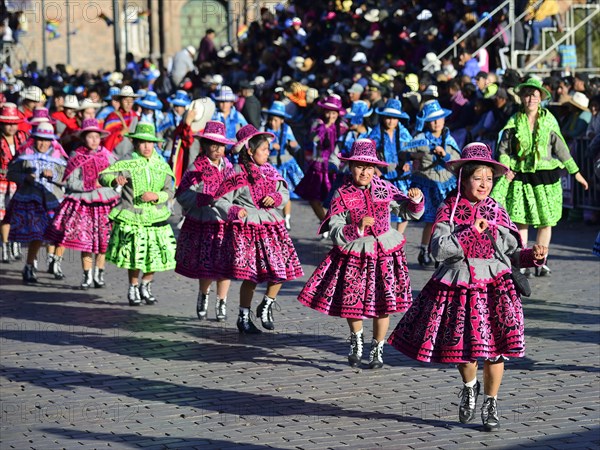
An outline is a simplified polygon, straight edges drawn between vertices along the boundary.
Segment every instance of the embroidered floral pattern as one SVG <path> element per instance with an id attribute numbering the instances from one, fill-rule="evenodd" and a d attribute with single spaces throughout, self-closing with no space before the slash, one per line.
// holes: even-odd
<path id="1" fill-rule="evenodd" d="M 456 363 L 469 362 L 479 358 L 494 358 L 501 355 L 520 357 L 524 355 L 525 348 L 524 333 L 524 321 L 521 303 L 511 280 L 501 277 L 487 285 L 483 290 L 469 290 L 461 288 L 450 288 L 434 280 L 430 280 L 404 316 L 388 340 L 391 345 L 408 356 L 417 360 L 427 362 Z"/>

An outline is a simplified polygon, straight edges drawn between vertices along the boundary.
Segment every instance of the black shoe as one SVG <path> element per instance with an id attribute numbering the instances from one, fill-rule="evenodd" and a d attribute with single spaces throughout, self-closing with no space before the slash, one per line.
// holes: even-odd
<path id="1" fill-rule="evenodd" d="M 153 295 L 151 288 L 152 281 L 148 282 L 145 282 L 143 280 L 139 286 L 139 294 L 141 298 L 147 305 L 151 305 L 156 304 L 157 300 Z"/>
<path id="2" fill-rule="evenodd" d="M 348 355 L 348 362 L 351 367 L 359 367 L 361 363 L 362 356 L 364 344 L 364 338 L 362 333 L 358 334 L 351 332 L 350 339 L 350 352 Z"/>
<path id="3" fill-rule="evenodd" d="M 500 428 L 499 417 L 497 406 L 497 400 L 489 396 L 484 403 L 481 410 L 481 414 L 483 425 L 484 430 L 489 432 L 496 430 Z"/>
<path id="4" fill-rule="evenodd" d="M 222 322 L 226 321 L 227 317 L 227 314 L 226 299 L 221 299 L 217 298 L 217 301 L 215 305 L 215 310 L 216 318 L 218 322 Z"/>
<path id="5" fill-rule="evenodd" d="M 47 273 L 52 274 L 54 273 L 55 257 L 55 255 L 53 254 L 48 254 L 46 259 L 47 265 Z"/>
<path id="6" fill-rule="evenodd" d="M 424 248 L 421 248 L 418 257 L 418 264 L 424 267 L 431 266 L 435 263 L 431 256 L 428 250 Z"/>
<path id="7" fill-rule="evenodd" d="M 207 293 L 205 294 L 200 292 L 197 299 L 196 311 L 198 316 L 199 320 L 205 320 L 207 316 L 208 302 L 209 294 L 211 293 Z"/>
<path id="8" fill-rule="evenodd" d="M 95 288 L 104 288 L 105 286 L 104 273 L 104 269 L 100 269 L 97 267 L 95 267 L 94 272 L 93 282 Z"/>
<path id="9" fill-rule="evenodd" d="M 260 334 L 263 332 L 255 326 L 251 319 L 249 314 L 245 316 L 243 314 L 239 314 L 237 322 L 237 326 L 239 333 L 244 334 Z"/>
<path id="10" fill-rule="evenodd" d="M 258 306 L 256 311 L 256 315 L 261 321 L 262 327 L 268 330 L 273 330 L 274 328 L 273 309 L 274 305 L 276 309 L 280 310 L 279 306 L 274 299 L 268 303 L 267 296 L 264 296 L 262 302 Z"/>
<path id="11" fill-rule="evenodd" d="M 461 390 L 458 395 L 461 399 L 459 407 L 459 418 L 460 422 L 465 424 L 470 422 L 474 419 L 475 415 L 476 407 L 477 400 L 480 393 L 480 383 L 481 382 L 477 381 L 475 387 L 470 387 L 464 386 Z"/>
<path id="12" fill-rule="evenodd" d="M 23 282 L 27 284 L 37 283 L 37 276 L 34 269 L 33 265 L 27 264 L 26 264 L 23 270 L 22 274 L 23 278 Z"/>
<path id="13" fill-rule="evenodd" d="M 385 341 L 381 341 L 379 342 L 373 339 L 371 345 L 370 353 L 369 358 L 369 369 L 379 369 L 383 367 L 383 346 Z"/>
<path id="14" fill-rule="evenodd" d="M 91 270 L 84 270 L 82 283 L 80 284 L 80 288 L 84 290 L 88 289 L 92 286 L 93 282 L 92 273 L 91 275 Z"/>
<path id="15" fill-rule="evenodd" d="M 128 293 L 128 297 L 129 305 L 132 306 L 140 306 L 142 302 L 141 303 L 141 299 L 138 285 L 130 285 L 129 288 Z"/>

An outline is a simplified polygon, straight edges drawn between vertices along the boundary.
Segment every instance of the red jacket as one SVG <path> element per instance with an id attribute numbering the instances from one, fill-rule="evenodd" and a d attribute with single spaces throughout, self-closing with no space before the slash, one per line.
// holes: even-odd
<path id="1" fill-rule="evenodd" d="M 0 137 L 0 181 L 5 181 L 9 163 L 18 155 L 18 150 L 21 145 L 27 141 L 28 134 L 20 130 L 18 130 L 14 137 L 15 141 L 15 155 L 13 156 L 10 150 L 9 145 L 7 141 L 4 137 Z"/>

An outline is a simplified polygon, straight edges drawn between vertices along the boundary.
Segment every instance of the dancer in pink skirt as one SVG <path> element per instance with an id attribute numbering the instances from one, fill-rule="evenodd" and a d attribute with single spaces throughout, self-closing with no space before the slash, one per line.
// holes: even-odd
<path id="1" fill-rule="evenodd" d="M 531 249 L 522 248 L 519 231 L 502 206 L 489 196 L 495 177 L 505 174 L 508 168 L 492 159 L 490 147 L 482 143 L 470 143 L 463 150 L 461 159 L 447 162 L 448 166 L 458 177 L 459 190 L 450 193 L 438 210 L 430 246 L 433 257 L 442 263 L 397 326 L 387 342 L 408 356 L 420 361 L 457 364 L 464 384 L 459 409 L 459 418 L 462 423 L 467 423 L 474 419 L 477 398 L 480 391 L 480 384 L 477 380 L 477 358 L 484 358 L 484 402 L 481 412 L 484 429 L 490 431 L 499 428 L 497 397 L 504 369 L 504 361 L 510 357 L 522 357 L 525 351 L 523 314 L 520 297 L 511 278 L 511 265 L 518 267 L 542 266 L 548 249 L 537 244 Z"/>
<path id="2" fill-rule="evenodd" d="M 388 166 L 377 158 L 375 141 L 362 138 L 353 143 L 350 157 L 340 159 L 349 161 L 352 180 L 340 187 L 332 199 L 331 206 L 319 232 L 329 228 L 334 247 L 308 280 L 298 298 L 302 304 L 331 316 L 347 318 L 351 333 L 350 337 L 351 345 L 348 361 L 353 368 L 360 365 L 363 349 L 363 319 L 372 318 L 374 322 L 373 338 L 370 351 L 369 368 L 374 369 L 383 367 L 383 346 L 389 325 L 389 314 L 407 311 L 412 301 L 410 283 L 404 249 L 405 239 L 402 233 L 390 227 L 390 213 L 409 219 L 418 219 L 424 211 L 424 201 L 421 191 L 415 188 L 408 189 L 408 198 L 397 187 L 375 175 L 375 166 Z"/>
<path id="3" fill-rule="evenodd" d="M 348 131 L 348 125 L 341 119 L 345 112 L 341 99 L 338 95 L 332 94 L 317 102 L 322 111 L 321 117 L 314 122 L 310 131 L 314 145 L 313 156 L 309 164 L 303 179 L 296 188 L 295 193 L 309 202 L 318 219 L 323 220 L 326 214 L 323 204 L 328 195 L 335 177 L 335 173 L 329 169 L 329 157 L 335 149 L 337 142 Z"/>
<path id="4" fill-rule="evenodd" d="M 193 163 L 193 167 L 186 171 L 176 193 L 176 198 L 184 210 L 185 219 L 178 238 L 176 256 L 176 272 L 186 277 L 199 280 L 199 291 L 196 308 L 198 318 L 203 321 L 207 315 L 209 293 L 212 280 L 217 280 L 217 301 L 215 307 L 217 321 L 226 321 L 226 301 L 230 283 L 224 272 L 232 249 L 223 246 L 227 222 L 221 218 L 219 212 L 214 206 L 215 194 L 227 173 L 232 170 L 232 165 L 225 156 L 225 146 L 236 144 L 225 137 L 225 124 L 215 121 L 208 121 L 202 134 L 195 135 L 200 141 L 200 154 Z"/>
<path id="5" fill-rule="evenodd" d="M 215 206 L 231 220 L 226 236 L 231 254 L 228 270 L 228 278 L 243 280 L 240 291 L 240 311 L 237 324 L 240 333 L 257 334 L 262 332 L 252 323 L 249 315 L 253 294 L 258 283 L 267 282 L 266 294 L 257 309 L 256 315 L 260 318 L 263 327 L 269 330 L 274 329 L 273 310 L 277 295 L 284 281 L 290 281 L 303 275 L 302 268 L 292 241 L 286 228 L 282 211 L 289 198 L 286 183 L 276 169 L 268 163 L 269 155 L 269 140 L 275 138 L 271 133 L 259 132 L 253 125 L 246 125 L 239 130 L 236 135 L 238 142 L 234 148 L 239 154 L 239 162 L 231 176 L 224 181 L 216 195 L 218 199 Z"/>
<path id="6" fill-rule="evenodd" d="M 101 145 L 101 139 L 110 134 L 100 128 L 97 119 L 84 119 L 81 130 L 74 134 L 82 143 L 70 156 L 64 176 L 66 194 L 52 223 L 46 231 L 46 239 L 58 246 L 70 248 L 81 251 L 83 278 L 79 288 L 86 289 L 92 287 L 101 288 L 105 286 L 104 273 L 106 252 L 110 236 L 111 226 L 108 216 L 111 210 L 119 201 L 119 194 L 111 187 L 102 187 L 98 181 L 99 173 L 115 162 L 117 158 Z M 96 254 L 96 263 L 93 271 L 93 254 Z"/>

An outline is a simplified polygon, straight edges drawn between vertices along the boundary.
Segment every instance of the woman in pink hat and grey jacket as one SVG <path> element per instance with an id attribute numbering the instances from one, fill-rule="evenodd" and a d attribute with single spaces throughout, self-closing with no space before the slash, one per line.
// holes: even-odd
<path id="1" fill-rule="evenodd" d="M 383 367 L 383 345 L 389 325 L 389 314 L 406 311 L 411 306 L 412 296 L 404 247 L 405 239 L 403 234 L 389 225 L 392 213 L 408 219 L 418 219 L 424 211 L 423 195 L 419 189 L 410 188 L 406 197 L 397 187 L 375 175 L 375 166 L 386 167 L 387 163 L 377 158 L 375 141 L 362 138 L 354 141 L 350 157 L 341 159 L 349 162 L 352 179 L 338 189 L 333 198 L 327 215 L 319 231 L 329 230 L 334 246 L 306 283 L 298 298 L 302 304 L 325 314 L 345 318 L 349 324 L 351 345 L 348 361 L 352 367 L 359 367 L 363 351 L 363 320 L 371 318 L 374 322 L 373 338 L 370 351 L 369 368 L 376 369 Z"/>
<path id="2" fill-rule="evenodd" d="M 237 324 L 240 333 L 257 334 L 262 332 L 252 323 L 249 314 L 253 295 L 258 283 L 267 282 L 266 293 L 256 312 L 264 329 L 274 330 L 273 309 L 276 297 L 283 283 L 303 276 L 303 271 L 292 241 L 286 228 L 282 210 L 290 198 L 286 183 L 274 167 L 268 163 L 270 151 L 268 142 L 274 138 L 273 134 L 259 131 L 252 125 L 246 125 L 240 129 L 236 135 L 238 142 L 234 148 L 234 152 L 239 152 L 239 164 L 228 178 L 224 180 L 216 194 L 216 206 L 230 221 L 226 239 L 229 244 L 228 278 L 242 280 L 240 291 L 240 312 Z"/>
<path id="3" fill-rule="evenodd" d="M 215 307 L 217 322 L 225 321 L 227 316 L 226 302 L 230 281 L 224 272 L 230 249 L 224 245 L 227 223 L 215 207 L 215 194 L 232 168 L 231 164 L 225 156 L 225 147 L 236 143 L 225 137 L 225 124 L 215 121 L 208 121 L 203 132 L 194 136 L 200 140 L 200 153 L 190 168 L 184 174 L 175 195 L 184 210 L 185 219 L 178 238 L 176 256 L 176 272 L 186 277 L 199 280 L 199 290 L 196 308 L 197 315 L 200 320 L 206 319 L 207 315 L 209 292 L 213 280 L 217 280 L 217 301 Z"/>

